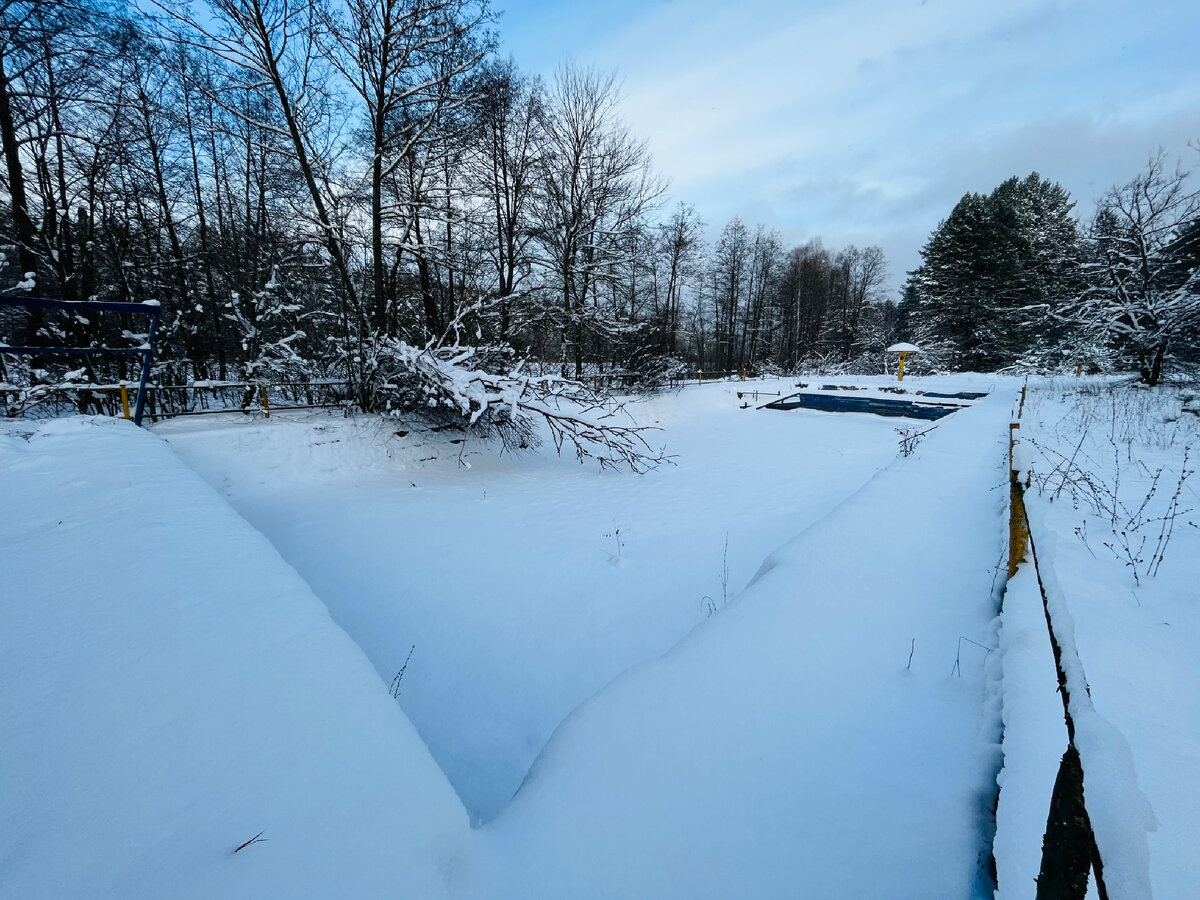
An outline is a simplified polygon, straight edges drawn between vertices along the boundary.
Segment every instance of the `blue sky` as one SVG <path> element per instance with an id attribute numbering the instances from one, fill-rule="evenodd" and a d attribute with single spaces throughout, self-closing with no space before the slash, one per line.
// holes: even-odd
<path id="1" fill-rule="evenodd" d="M 1200 3 L 1174 0 L 1056 0 L 793 2 L 777 0 L 671 0 L 667 2 L 546 2 L 542 0 L 496 0 L 502 47 L 524 70 L 550 77 L 560 61 L 571 60 L 617 72 L 623 84 L 625 119 L 635 133 L 647 140 L 658 168 L 671 182 L 670 197 L 693 203 L 715 233 L 732 215 L 778 228 L 790 244 L 821 235 L 828 246 L 880 244 L 890 258 L 893 286 L 919 261 L 918 251 L 930 231 L 966 191 L 988 191 L 1007 177 L 1036 171 L 1066 186 L 1085 216 L 1108 185 L 1130 179 L 1159 145 L 1191 165 L 1200 161 L 1187 142 L 1200 140 Z"/>

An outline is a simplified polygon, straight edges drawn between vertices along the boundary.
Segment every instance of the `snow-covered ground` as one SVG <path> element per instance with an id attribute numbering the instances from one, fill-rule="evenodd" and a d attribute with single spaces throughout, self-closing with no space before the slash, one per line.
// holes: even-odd
<path id="1" fill-rule="evenodd" d="M 339 415 L 250 421 L 175 420 L 157 428 L 177 453 L 222 492 L 303 576 L 390 684 L 408 658 L 398 698 L 477 821 L 488 821 L 509 801 L 550 734 L 570 711 L 630 666 L 658 657 L 741 590 L 770 551 L 831 511 L 897 456 L 897 419 L 742 409 L 736 391 L 758 391 L 761 405 L 794 383 L 786 380 L 768 383 L 713 383 L 658 397 L 633 408 L 638 420 L 662 425 L 651 439 L 665 444 L 675 463 L 642 476 L 579 465 L 573 455 L 555 456 L 551 448 L 514 458 L 491 443 L 448 444 L 447 435 L 348 422 Z"/>
<path id="2" fill-rule="evenodd" d="M 1200 416 L 1183 411 L 1188 392 L 1168 386 L 1152 390 L 1098 379 L 1033 381 L 1022 425 L 1022 459 L 1031 471 L 1033 485 L 1026 495 L 1038 558 L 1052 603 L 1074 647 L 1090 690 L 1090 731 L 1079 738 L 1087 800 L 1112 897 L 1153 895 L 1163 898 L 1200 897 L 1200 624 L 1200 517 L 1200 483 L 1190 474 L 1200 453 Z"/>
<path id="3" fill-rule="evenodd" d="M 140 431 L 120 422 L 84 419 L 6 428 L 0 436 L 0 493 L 12 513 L 0 523 L 6 577 L 0 584 L 0 897 L 232 896 L 675 897 L 984 897 L 1002 713 L 1006 753 L 996 850 L 1003 897 L 1027 896 L 1064 734 L 1036 581 L 1025 571 L 1010 585 L 1004 622 L 994 619 L 1005 535 L 1006 432 L 1019 382 L 967 376 L 905 381 L 914 388 L 994 391 L 936 425 L 909 456 L 898 455 L 896 428 L 925 431 L 932 423 L 755 406 L 795 382 L 696 385 L 635 406 L 678 463 L 641 476 L 592 470 L 544 449 L 512 457 L 494 445 L 367 418 L 185 419 Z M 1160 827 L 1145 840 L 1149 812 L 1098 810 L 1119 873 L 1146 869 L 1158 897 L 1192 896 L 1196 884 L 1197 734 L 1194 591 L 1199 531 L 1180 520 L 1157 577 L 1133 576 L 1104 546 L 1097 520 L 1077 538 L 1080 510 L 1030 491 L 1039 557 L 1051 559 L 1094 701 L 1108 783 L 1100 798 L 1149 799 Z M 1021 428 L 1030 446 L 1060 440 L 1070 454 L 1074 402 L 1051 383 L 1032 393 Z M 1148 426 L 1147 466 L 1177 462 L 1194 434 Z"/>
<path id="4" fill-rule="evenodd" d="M 0 898 L 163 898 L 444 896 L 447 877 L 469 834 L 467 817 L 416 732 L 397 708 L 366 659 L 274 549 L 157 439 L 122 420 L 75 418 L 41 424 L 28 441 L 10 426 L 0 433 L 0 559 Z M 261 842 L 233 851 L 261 832 Z"/>
<path id="5" fill-rule="evenodd" d="M 1001 546 L 1002 482 L 1011 394 L 1000 393 L 944 421 L 910 457 L 898 459 L 839 507 L 768 557 L 745 592 L 658 661 L 631 671 L 578 709 L 552 738 L 512 805 L 479 836 L 480 856 L 470 882 L 471 896 L 602 897 L 970 897 L 990 894 L 984 860 L 997 761 L 998 722 L 987 715 L 985 652 L 959 638 L 985 643 L 995 614 L 991 588 Z M 796 411 L 802 422 L 820 414 Z"/>

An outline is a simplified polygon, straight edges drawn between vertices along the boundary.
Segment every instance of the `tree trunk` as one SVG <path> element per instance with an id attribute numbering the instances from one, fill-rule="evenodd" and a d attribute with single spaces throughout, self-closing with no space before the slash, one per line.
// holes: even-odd
<path id="1" fill-rule="evenodd" d="M 383 180 L 383 141 L 382 123 L 377 123 L 375 131 L 373 153 L 371 193 L 371 240 L 374 325 L 379 334 L 384 335 L 388 333 L 388 303 L 383 250 L 382 184 Z"/>
<path id="2" fill-rule="evenodd" d="M 420 213 L 414 212 L 414 234 L 418 247 L 416 258 L 420 288 L 422 299 L 427 337 L 439 337 L 444 331 L 441 315 L 433 289 L 429 263 L 426 256 L 424 242 L 421 231 Z"/>
<path id="3" fill-rule="evenodd" d="M 1169 338 L 1164 337 L 1155 349 L 1153 355 L 1149 370 L 1143 372 L 1143 379 L 1147 385 L 1152 386 L 1160 385 L 1163 365 L 1169 342 Z"/>
<path id="4" fill-rule="evenodd" d="M 4 56 L 0 51 L 0 148 L 4 153 L 9 183 L 9 191 L 16 235 L 18 259 L 22 280 L 27 272 L 37 272 L 37 257 L 33 251 L 35 232 L 29 215 L 24 175 L 20 162 L 19 147 L 11 104 L 10 85 L 4 67 Z"/>

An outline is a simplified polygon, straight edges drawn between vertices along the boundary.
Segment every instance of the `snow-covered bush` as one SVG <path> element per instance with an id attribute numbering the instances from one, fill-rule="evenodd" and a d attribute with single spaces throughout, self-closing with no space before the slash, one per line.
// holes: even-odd
<path id="1" fill-rule="evenodd" d="M 369 358 L 362 360 L 364 409 L 391 414 L 418 414 L 444 424 L 496 433 L 510 446 L 528 446 L 536 440 L 535 422 L 543 421 L 558 451 L 569 444 L 580 460 L 594 459 L 602 466 L 628 465 L 633 471 L 644 471 L 666 460 L 663 451 L 650 445 L 646 435 L 653 429 L 638 424 L 619 402 L 580 383 L 554 375 L 528 373 L 521 362 L 513 362 L 511 349 L 500 347 L 477 348 L 463 345 L 418 348 L 395 338 L 375 343 Z"/>
<path id="2" fill-rule="evenodd" d="M 1067 501 L 1084 515 L 1075 533 L 1094 555 L 1093 544 L 1103 547 L 1129 568 L 1135 581 L 1157 575 L 1176 527 L 1190 525 L 1190 477 L 1195 473 L 1193 448 L 1200 445 L 1200 419 L 1179 414 L 1187 405 L 1182 393 L 1149 390 L 1141 385 L 1102 383 L 1070 379 L 1037 387 L 1030 393 L 1032 414 L 1039 420 L 1038 437 L 1023 436 L 1037 453 L 1029 468 L 1029 483 L 1050 502 Z"/>

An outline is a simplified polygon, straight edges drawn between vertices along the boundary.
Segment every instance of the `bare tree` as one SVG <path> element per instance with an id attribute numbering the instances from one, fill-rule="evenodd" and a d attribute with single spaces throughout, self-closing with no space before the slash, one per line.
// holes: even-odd
<path id="1" fill-rule="evenodd" d="M 719 354 L 717 366 L 731 371 L 738 363 L 737 329 L 741 321 L 751 260 L 752 249 L 749 231 L 741 219 L 735 216 L 724 228 L 714 249 L 711 265 L 717 326 L 715 332 Z"/>
<path id="2" fill-rule="evenodd" d="M 497 335 L 502 342 L 512 338 L 513 303 L 533 269 L 531 214 L 538 174 L 543 163 L 543 142 L 540 128 L 543 116 L 541 83 L 521 75 L 512 61 L 490 64 L 480 73 L 478 112 L 480 126 L 473 169 L 473 182 L 479 195 L 481 240 L 494 275 L 491 292 L 497 311 Z"/>
<path id="3" fill-rule="evenodd" d="M 680 202 L 668 221 L 659 227 L 659 252 L 666 270 L 661 307 L 656 312 L 662 352 L 673 357 L 677 351 L 677 337 L 680 329 L 684 289 L 688 282 L 698 274 L 702 244 L 703 224 L 693 207 Z"/>
<path id="4" fill-rule="evenodd" d="M 1180 235 L 1200 217 L 1200 191 L 1190 182 L 1191 173 L 1180 166 L 1169 170 L 1164 151 L 1151 157 L 1145 169 L 1127 184 L 1112 188 L 1103 199 L 1092 228 L 1099 260 L 1091 267 L 1095 281 L 1073 308 L 1071 315 L 1086 330 L 1105 336 L 1120 349 L 1132 354 L 1145 384 L 1159 384 L 1173 341 L 1194 339 L 1200 324 L 1200 268 L 1177 265 Z"/>
<path id="5" fill-rule="evenodd" d="M 818 239 L 793 249 L 787 254 L 779 286 L 781 324 L 778 360 L 785 368 L 794 368 L 808 355 L 817 349 L 823 332 L 833 287 L 833 265 L 829 254 Z"/>
<path id="6" fill-rule="evenodd" d="M 756 228 L 754 240 L 751 250 L 751 264 L 748 291 L 748 309 L 743 325 L 743 336 L 738 367 L 742 369 L 754 367 L 761 356 L 769 352 L 770 335 L 775 330 L 775 300 L 777 296 L 779 261 L 782 251 L 779 234 L 760 225 Z"/>
<path id="7" fill-rule="evenodd" d="M 345 16 L 333 15 L 322 9 L 328 57 L 364 106 L 370 164 L 369 173 L 370 256 L 373 324 L 380 333 L 390 332 L 390 307 L 395 298 L 390 296 L 384 240 L 389 218 L 384 196 L 385 185 L 402 165 L 413 163 L 418 147 L 448 147 L 447 142 L 432 142 L 429 137 L 454 109 L 469 101 L 467 74 L 482 60 L 491 43 L 483 28 L 490 18 L 486 5 L 469 0 L 347 0 Z M 442 325 L 426 284 L 426 319 L 429 332 L 436 335 Z M 423 168 L 437 167 L 427 152 L 420 161 Z M 419 230 L 419 210 L 408 218 Z M 411 173 L 418 195 L 420 182 L 414 168 Z"/>
<path id="8" fill-rule="evenodd" d="M 614 77 L 565 65 L 558 70 L 543 111 L 542 126 L 546 141 L 534 211 L 534 229 L 550 288 L 558 294 L 561 363 L 564 373 L 572 360 L 576 378 L 583 374 L 585 342 L 589 337 L 602 340 L 619 330 L 619 324 L 605 315 L 599 304 L 598 288 L 620 267 L 615 261 L 624 255 L 621 239 L 660 196 L 665 187 L 652 171 L 647 146 L 633 137 L 619 119 L 617 111 L 619 95 Z"/>
<path id="9" fill-rule="evenodd" d="M 882 250 L 876 246 L 861 249 L 852 245 L 839 253 L 834 262 L 838 275 L 838 285 L 827 314 L 827 341 L 843 362 L 850 360 L 859 345 L 862 316 L 870 303 L 878 300 L 887 276 L 887 264 Z"/>
<path id="10" fill-rule="evenodd" d="M 230 74 L 238 73 L 209 98 L 226 112 L 261 130 L 285 138 L 307 191 L 313 223 L 349 301 L 357 308 L 359 296 L 344 228 L 335 215 L 338 197 L 333 189 L 332 148 L 317 142 L 328 133 L 324 125 L 333 102 L 321 64 L 324 24 L 329 16 L 315 0 L 210 0 L 211 18 L 202 19 L 183 7 L 170 5 L 164 0 L 154 0 L 181 27 L 174 36 L 181 45 L 199 47 L 231 67 Z M 241 94 L 270 98 L 272 115 L 258 118 L 253 108 L 229 98 Z"/>

